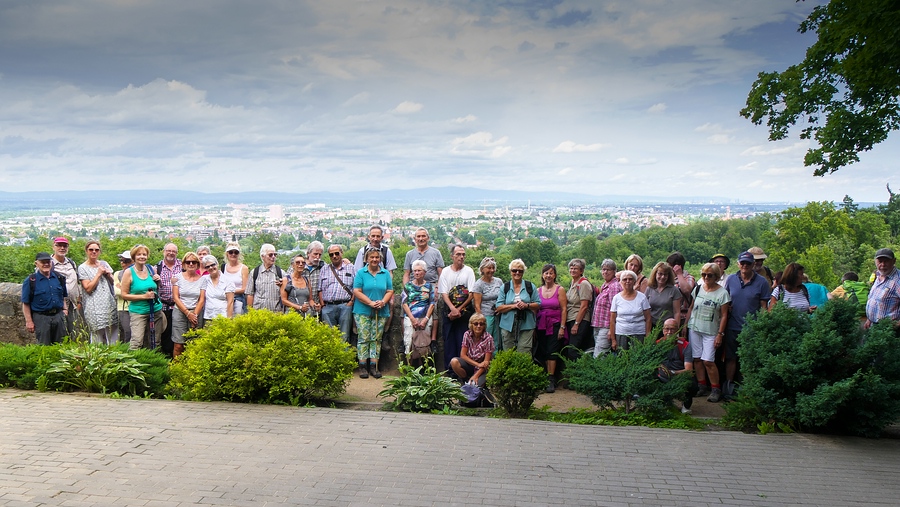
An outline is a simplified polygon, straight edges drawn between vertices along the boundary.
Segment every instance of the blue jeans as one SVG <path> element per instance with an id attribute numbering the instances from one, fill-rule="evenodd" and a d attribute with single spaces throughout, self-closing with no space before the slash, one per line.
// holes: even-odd
<path id="1" fill-rule="evenodd" d="M 333 305 L 329 304 L 324 306 L 321 313 L 322 319 L 326 324 L 339 328 L 342 334 L 342 338 L 346 343 L 350 343 L 350 333 L 352 309 L 352 305 L 342 304 Z"/>

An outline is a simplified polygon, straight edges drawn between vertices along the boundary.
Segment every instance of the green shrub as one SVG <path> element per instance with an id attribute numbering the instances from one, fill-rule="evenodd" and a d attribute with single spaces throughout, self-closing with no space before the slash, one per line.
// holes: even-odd
<path id="1" fill-rule="evenodd" d="M 486 381 L 486 385 L 496 399 L 499 406 L 510 417 L 526 417 L 530 408 L 536 399 L 544 390 L 548 384 L 548 378 L 542 367 L 534 363 L 530 354 L 516 352 L 515 350 L 503 350 L 491 362 Z"/>
<path id="2" fill-rule="evenodd" d="M 132 357 L 140 364 L 139 368 L 144 372 L 146 385 L 146 390 L 151 396 L 158 397 L 164 396 L 167 392 L 166 387 L 170 377 L 169 372 L 170 361 L 163 353 L 158 350 L 141 349 L 133 350 L 128 350 L 128 344 L 120 344 L 117 347 L 129 356 Z"/>
<path id="3" fill-rule="evenodd" d="M 668 356 L 675 345 L 675 340 L 662 340 L 658 342 L 647 340 L 643 343 L 637 340 L 632 340 L 629 349 L 603 355 L 595 358 L 588 354 L 583 355 L 574 361 L 566 360 L 566 374 L 572 389 L 591 398 L 593 403 L 604 409 L 613 409 L 618 408 L 629 414 L 633 409 L 645 417 L 652 419 L 663 419 L 669 417 L 672 413 L 673 400 L 684 395 L 692 380 L 691 373 L 675 375 L 666 383 L 661 382 L 657 376 L 658 368 Z"/>
<path id="4" fill-rule="evenodd" d="M 896 421 L 900 415 L 900 342 L 889 320 L 884 320 L 867 331 L 861 329 L 854 304 L 844 300 L 831 300 L 811 318 L 782 305 L 752 317 L 739 337 L 740 343 L 739 356 L 744 382 L 736 401 L 726 406 L 725 424 L 748 431 L 779 428 L 797 429 L 804 431 L 846 433 L 863 436 L 878 436 L 884 427 Z"/>
<path id="5" fill-rule="evenodd" d="M 59 360 L 60 356 L 60 346 L 47 346 L 33 345 L 23 346 L 11 344 L 0 344 L 0 385 L 15 387 L 20 389 L 33 390 L 37 388 L 38 379 L 44 374 L 51 364 Z"/>
<path id="6" fill-rule="evenodd" d="M 87 343 L 74 346 L 62 346 L 59 360 L 50 365 L 45 374 L 47 379 L 47 387 L 62 390 L 73 388 L 81 391 L 102 393 L 121 392 L 134 395 L 147 389 L 146 374 L 141 369 L 142 365 L 133 357 L 116 347 Z"/>
<path id="7" fill-rule="evenodd" d="M 349 349 L 343 341 L 338 329 L 295 313 L 283 314 L 252 310 L 247 314 L 231 319 L 215 319 L 202 329 L 193 332 L 184 352 L 171 366 L 169 388 L 186 399 L 296 404 L 301 400 L 329 398 L 343 393 L 357 363 L 355 351 Z"/>
<path id="8" fill-rule="evenodd" d="M 401 375 L 397 377 L 389 378 L 384 382 L 385 389 L 378 393 L 378 397 L 393 397 L 394 401 L 388 403 L 388 408 L 395 410 L 415 412 L 447 411 L 453 404 L 465 401 L 466 397 L 462 392 L 460 384 L 454 380 L 440 374 L 429 360 L 429 364 L 415 368 L 406 364 L 401 364 L 399 368 Z"/>

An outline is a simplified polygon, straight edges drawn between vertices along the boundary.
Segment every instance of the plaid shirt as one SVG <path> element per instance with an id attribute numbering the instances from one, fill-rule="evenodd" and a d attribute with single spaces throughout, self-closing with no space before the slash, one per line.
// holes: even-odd
<path id="1" fill-rule="evenodd" d="M 494 349 L 494 341 L 492 336 L 487 332 L 483 333 L 481 341 L 477 342 L 473 332 L 469 329 L 464 333 L 462 347 L 467 348 L 468 356 L 471 359 L 477 362 L 482 362 L 485 358 L 487 353 L 493 353 Z"/>
<path id="2" fill-rule="evenodd" d="M 322 303 L 340 301 L 349 301 L 351 296 L 336 279 L 332 270 L 332 263 L 321 267 L 318 283 L 318 289 L 321 293 Z M 341 268 L 334 268 L 337 274 L 352 293 L 354 279 L 356 271 L 354 265 L 342 263 Z"/>
<path id="3" fill-rule="evenodd" d="M 320 303 L 319 299 L 320 283 L 320 279 L 322 272 L 326 265 L 321 259 L 318 266 L 307 265 L 305 269 L 309 285 L 310 295 L 310 299 L 315 302 Z"/>
<path id="4" fill-rule="evenodd" d="M 163 308 L 167 310 L 174 307 L 172 284 L 172 276 L 182 273 L 182 266 L 180 261 L 176 259 L 175 264 L 173 268 L 169 268 L 164 261 L 153 268 L 158 268 L 160 277 L 159 288 L 159 296 L 160 300 L 163 304 Z"/>
<path id="5" fill-rule="evenodd" d="M 611 281 L 604 283 L 599 290 L 599 293 L 595 300 L 591 321 L 591 325 L 595 328 L 610 328 L 610 310 L 613 297 L 617 294 L 622 291 L 622 287 L 619 282 L 618 278 L 614 277 Z"/>
<path id="6" fill-rule="evenodd" d="M 900 321 L 900 271 L 895 267 L 891 272 L 884 276 L 876 279 L 870 290 L 866 305 L 866 315 L 869 321 L 875 323 L 882 319 L 888 319 Z"/>

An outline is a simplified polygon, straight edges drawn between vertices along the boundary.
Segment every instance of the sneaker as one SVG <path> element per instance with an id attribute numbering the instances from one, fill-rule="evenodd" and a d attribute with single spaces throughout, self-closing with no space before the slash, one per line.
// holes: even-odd
<path id="1" fill-rule="evenodd" d="M 712 388 L 711 393 L 707 399 L 708 402 L 716 403 L 720 401 L 721 401 L 722 395 L 721 389 L 717 388 Z"/>
<path id="2" fill-rule="evenodd" d="M 551 376 L 549 378 L 549 383 L 545 390 L 546 393 L 554 393 L 556 389 L 556 381 L 555 377 Z"/>
<path id="3" fill-rule="evenodd" d="M 709 396 L 711 393 L 709 386 L 705 385 L 700 385 L 699 389 L 695 397 L 702 397 Z"/>
<path id="4" fill-rule="evenodd" d="M 681 412 L 683 414 L 692 414 L 692 410 L 683 406 L 682 405 Z"/>

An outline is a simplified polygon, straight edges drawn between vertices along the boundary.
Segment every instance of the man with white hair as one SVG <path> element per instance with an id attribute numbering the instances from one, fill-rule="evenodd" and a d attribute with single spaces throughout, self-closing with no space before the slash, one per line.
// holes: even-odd
<path id="1" fill-rule="evenodd" d="M 267 309 L 273 312 L 283 313 L 283 306 L 281 300 L 280 289 L 284 282 L 284 273 L 275 263 L 277 255 L 275 248 L 272 244 L 263 244 L 260 249 L 260 257 L 263 265 L 258 266 L 251 271 L 246 292 L 248 308 Z"/>
<path id="2" fill-rule="evenodd" d="M 413 261 L 420 260 L 425 261 L 426 267 L 425 281 L 433 284 L 437 284 L 444 265 L 444 261 L 440 251 L 433 247 L 429 246 L 430 236 L 425 228 L 419 227 L 414 234 L 414 239 L 416 247 L 408 252 L 405 257 L 404 263 L 403 284 L 409 283 Z"/>
<path id="3" fill-rule="evenodd" d="M 306 253 L 306 271 L 310 293 L 310 315 L 319 317 L 322 310 L 322 302 L 319 296 L 320 290 L 320 281 L 322 270 L 325 264 L 322 258 L 324 250 L 324 245 L 318 241 L 313 241 L 307 246 Z"/>

